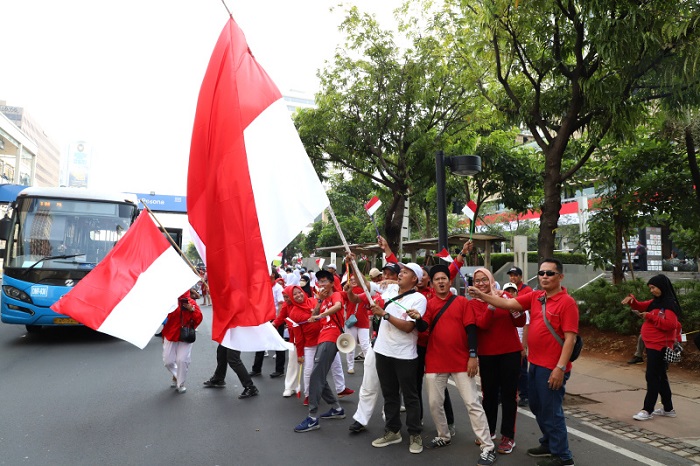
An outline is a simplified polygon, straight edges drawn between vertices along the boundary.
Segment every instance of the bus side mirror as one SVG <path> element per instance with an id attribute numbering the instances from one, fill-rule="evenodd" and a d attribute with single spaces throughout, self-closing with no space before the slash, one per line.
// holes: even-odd
<path id="1" fill-rule="evenodd" d="M 0 219 L 0 240 L 5 240 L 5 241 L 10 237 L 11 220 L 9 217 L 5 216 L 4 218 Z"/>

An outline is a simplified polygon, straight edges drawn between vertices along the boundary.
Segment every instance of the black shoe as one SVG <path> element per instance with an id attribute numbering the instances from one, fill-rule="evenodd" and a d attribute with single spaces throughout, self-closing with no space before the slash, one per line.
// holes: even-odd
<path id="1" fill-rule="evenodd" d="M 250 387 L 246 387 L 242 393 L 237 398 L 242 399 L 256 396 L 259 394 L 258 389 L 254 386 Z"/>
<path id="2" fill-rule="evenodd" d="M 366 427 L 357 421 L 354 422 L 354 423 L 349 426 L 349 430 L 354 433 L 358 433 L 362 432 L 366 430 Z"/>
<path id="3" fill-rule="evenodd" d="M 218 379 L 211 378 L 203 383 L 205 387 L 210 388 L 224 388 L 226 384 L 227 383 L 223 380 L 216 380 Z"/>
<path id="4" fill-rule="evenodd" d="M 280 377 L 284 375 L 284 372 L 280 372 L 276 371 L 270 374 L 271 379 L 272 378 L 276 378 Z"/>
<path id="5" fill-rule="evenodd" d="M 251 371 L 250 370 L 249 375 L 250 377 L 254 377 L 262 375 L 261 374 L 261 372 Z"/>
<path id="6" fill-rule="evenodd" d="M 640 364 L 644 362 L 644 360 L 642 357 L 634 356 L 628 362 L 627 360 L 627 364 L 633 365 L 634 364 Z"/>
<path id="7" fill-rule="evenodd" d="M 518 406 L 521 407 L 528 407 L 529 405 L 529 403 L 528 398 L 521 398 L 518 403 Z"/>

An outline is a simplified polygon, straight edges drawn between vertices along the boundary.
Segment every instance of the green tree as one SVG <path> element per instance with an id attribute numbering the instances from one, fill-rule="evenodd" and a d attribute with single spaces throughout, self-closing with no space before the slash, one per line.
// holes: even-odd
<path id="1" fill-rule="evenodd" d="M 411 46 L 403 49 L 396 45 L 393 34 L 381 28 L 374 18 L 351 7 L 340 28 L 347 36 L 345 45 L 337 50 L 334 61 L 319 73 L 322 90 L 316 97 L 318 108 L 297 113 L 295 119 L 301 138 L 318 171 L 326 173 L 329 168 L 349 171 L 375 183 L 385 191 L 383 231 L 392 249 L 398 251 L 405 201 L 410 196 L 423 192 L 434 183 L 434 154 L 438 148 L 447 149 L 451 136 L 465 130 L 477 118 L 476 111 L 482 103 L 469 70 L 460 64 L 459 49 L 451 41 L 454 36 L 433 25 L 416 22 L 409 16 L 402 23 L 402 33 Z"/>
<path id="2" fill-rule="evenodd" d="M 561 204 L 562 188 L 599 148 L 604 138 L 623 140 L 652 109 L 650 102 L 665 100 L 676 106 L 697 101 L 699 80 L 696 66 L 699 48 L 700 5 L 696 2 L 671 0 L 627 1 L 599 0 L 521 0 L 478 0 L 471 2 L 448 0 L 443 19 L 461 24 L 460 37 L 467 63 L 479 72 L 481 93 L 501 112 L 515 123 L 523 123 L 529 130 L 544 155 L 543 183 L 544 194 L 538 243 L 540 257 L 552 255 Z"/>
<path id="3" fill-rule="evenodd" d="M 193 242 L 189 242 L 185 250 L 185 254 L 190 261 L 192 263 L 196 265 L 203 262 Z"/>

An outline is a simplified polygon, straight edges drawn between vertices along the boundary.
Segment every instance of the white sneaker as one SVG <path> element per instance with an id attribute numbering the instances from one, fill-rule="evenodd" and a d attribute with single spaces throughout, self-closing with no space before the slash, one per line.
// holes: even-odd
<path id="1" fill-rule="evenodd" d="M 184 385 L 182 385 L 177 388 L 178 393 L 185 393 L 187 389 L 186 388 Z"/>
<path id="2" fill-rule="evenodd" d="M 295 392 L 295 391 L 290 389 L 288 390 L 284 390 L 283 393 L 283 397 L 291 397 Z"/>
<path id="3" fill-rule="evenodd" d="M 172 377 L 171 388 L 177 388 L 177 380 L 174 376 Z"/>
<path id="4" fill-rule="evenodd" d="M 641 410 L 640 412 L 633 416 L 634 421 L 635 420 L 642 421 L 653 419 L 653 414 L 649 414 L 646 410 Z"/>
<path id="5" fill-rule="evenodd" d="M 355 372 L 353 368 L 351 368 L 347 370 L 347 373 L 350 374 L 354 374 Z"/>
<path id="6" fill-rule="evenodd" d="M 660 408 L 653 411 L 652 416 L 662 416 L 674 418 L 676 417 L 676 413 L 675 410 L 666 411 L 662 408 Z"/>

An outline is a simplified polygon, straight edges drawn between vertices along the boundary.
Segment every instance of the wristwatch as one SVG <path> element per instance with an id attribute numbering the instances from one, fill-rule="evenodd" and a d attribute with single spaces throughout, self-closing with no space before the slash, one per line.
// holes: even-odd
<path id="1" fill-rule="evenodd" d="M 390 317 L 390 315 L 387 311 L 387 313 L 385 313 L 382 317 L 383 320 L 389 321 Z"/>
<path id="2" fill-rule="evenodd" d="M 564 365 L 560 366 L 555 366 L 558 368 L 563 372 L 566 372 L 566 366 Z"/>
<path id="3" fill-rule="evenodd" d="M 476 352 L 474 351 L 470 351 L 469 353 L 469 357 L 472 358 L 476 358 L 477 356 Z"/>
<path id="4" fill-rule="evenodd" d="M 465 257 L 468 255 L 462 251 L 460 251 L 459 255 L 463 257 Z"/>

